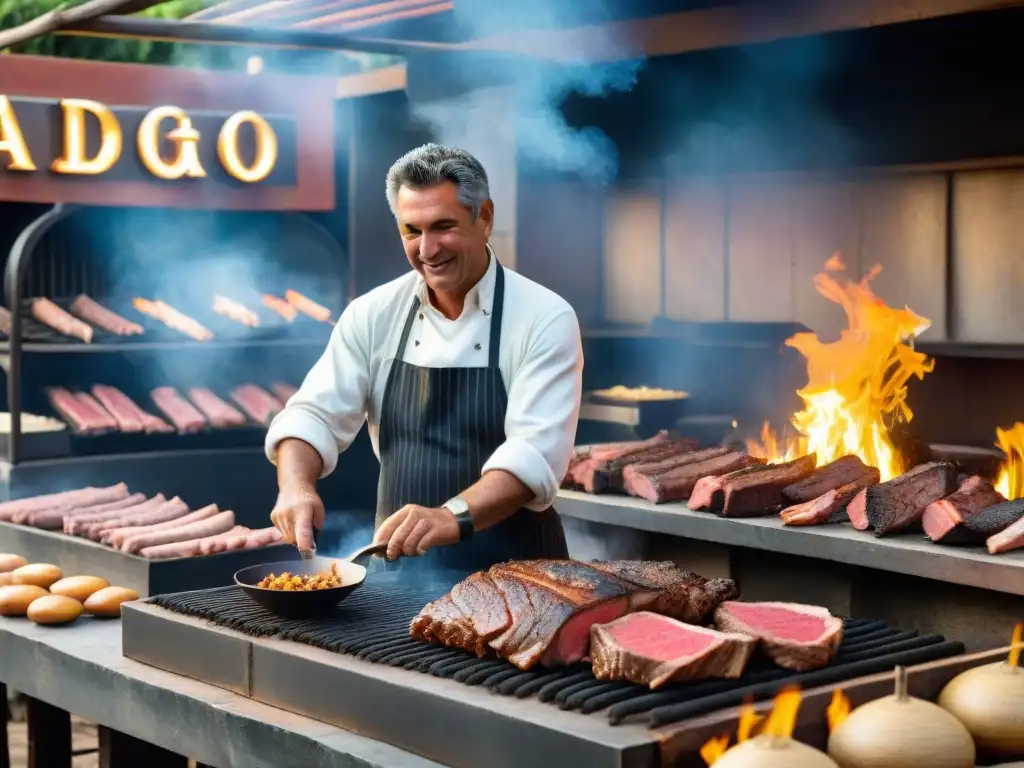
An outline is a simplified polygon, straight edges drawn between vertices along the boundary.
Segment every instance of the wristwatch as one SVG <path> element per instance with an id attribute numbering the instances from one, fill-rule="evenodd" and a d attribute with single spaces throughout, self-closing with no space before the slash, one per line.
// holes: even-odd
<path id="1" fill-rule="evenodd" d="M 456 496 L 444 503 L 442 506 L 452 512 L 458 524 L 459 536 L 459 541 L 465 541 L 471 538 L 475 531 L 474 523 L 469 510 L 469 505 L 462 497 Z"/>

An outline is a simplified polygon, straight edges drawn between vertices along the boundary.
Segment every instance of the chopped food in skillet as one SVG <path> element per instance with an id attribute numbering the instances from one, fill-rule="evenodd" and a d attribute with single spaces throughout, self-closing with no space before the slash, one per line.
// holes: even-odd
<path id="1" fill-rule="evenodd" d="M 342 578 L 337 569 L 337 564 L 333 563 L 330 571 L 308 576 L 285 572 L 280 575 L 270 574 L 260 581 L 257 586 L 261 588 L 282 591 L 315 591 L 343 586 Z"/>

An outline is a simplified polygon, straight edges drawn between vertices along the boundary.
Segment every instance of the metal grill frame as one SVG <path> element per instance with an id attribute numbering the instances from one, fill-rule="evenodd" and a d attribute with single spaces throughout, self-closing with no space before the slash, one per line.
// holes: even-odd
<path id="1" fill-rule="evenodd" d="M 523 673 L 498 668 L 498 663 L 456 656 L 442 648 L 413 648 L 414 640 L 389 637 L 381 646 L 361 652 L 339 653 L 287 639 L 268 626 L 267 635 L 256 637 L 148 603 L 126 605 L 123 620 L 123 653 L 130 658 L 231 690 L 256 700 L 375 738 L 455 767 L 563 766 L 566 762 L 606 768 L 659 766 L 667 734 L 685 733 L 690 720 L 656 730 L 647 723 L 610 725 L 607 710 L 588 715 L 563 708 L 576 690 L 596 688 L 591 676 L 558 674 L 557 682 L 535 677 L 524 697 L 495 695 L 479 684 L 488 676 L 488 686 L 497 687 Z M 735 693 L 714 698 L 718 710 L 694 709 L 692 722 L 719 721 L 738 700 Z M 438 677 L 429 666 L 465 667 L 461 674 Z M 873 621 L 853 622 L 870 647 Z M 821 690 L 830 690 L 836 680 L 807 678 L 804 687 L 825 683 Z M 420 663 L 410 668 L 429 674 L 406 674 L 413 656 Z M 634 695 L 624 709 L 632 709 L 645 698 Z M 844 677 L 840 685 L 848 687 L 855 678 Z M 614 687 L 622 683 L 599 683 L 597 688 Z M 950 665 L 960 656 L 934 663 Z M 937 657 L 916 656 L 919 663 Z M 877 664 L 861 674 L 880 671 Z M 390 665 L 404 658 L 404 668 Z M 252 624 L 258 617 L 248 615 L 244 620 Z M 778 687 L 778 680 L 761 686 Z"/>

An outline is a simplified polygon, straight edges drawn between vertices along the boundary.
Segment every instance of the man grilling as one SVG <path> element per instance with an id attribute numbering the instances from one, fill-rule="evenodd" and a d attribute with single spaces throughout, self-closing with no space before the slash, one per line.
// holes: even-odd
<path id="1" fill-rule="evenodd" d="M 387 195 L 412 272 L 356 298 L 341 316 L 325 352 L 268 430 L 266 454 L 278 467 L 279 497 L 270 518 L 286 540 L 302 550 L 313 549 L 312 531 L 323 526 L 324 508 L 315 488 L 318 479 L 330 473 L 365 421 L 381 464 L 374 543 L 386 543 L 389 567 L 473 571 L 510 559 L 567 558 L 564 531 L 552 505 L 573 449 L 581 394 L 582 354 L 578 320 L 569 303 L 549 290 L 502 267 L 488 241 L 495 221 L 486 172 L 475 158 L 461 149 L 427 144 L 401 157 L 387 173 Z"/>

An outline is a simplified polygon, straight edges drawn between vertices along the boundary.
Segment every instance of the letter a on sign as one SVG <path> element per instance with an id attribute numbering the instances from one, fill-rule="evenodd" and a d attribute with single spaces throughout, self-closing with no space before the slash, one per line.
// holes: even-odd
<path id="1" fill-rule="evenodd" d="M 20 125 L 7 96 L 0 95 L 0 158 L 5 154 L 8 158 L 6 170 L 25 171 L 35 171 L 36 167 L 32 159 L 28 148 L 23 136 Z"/>

